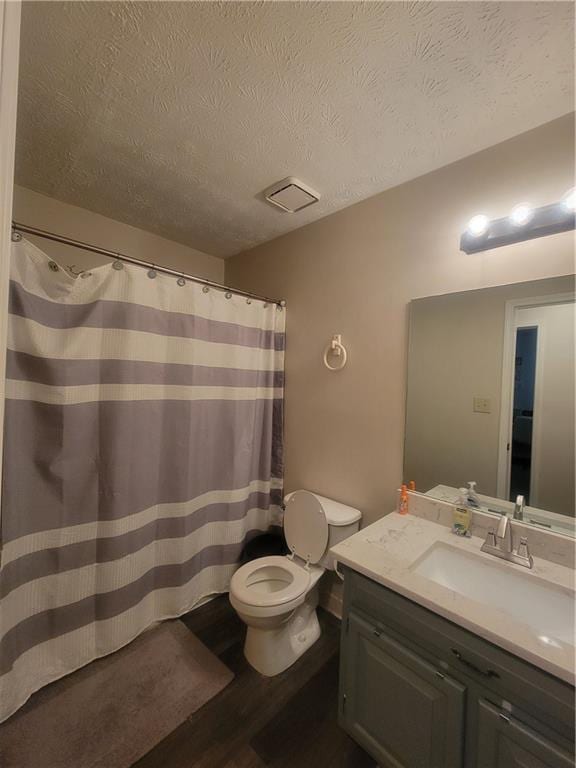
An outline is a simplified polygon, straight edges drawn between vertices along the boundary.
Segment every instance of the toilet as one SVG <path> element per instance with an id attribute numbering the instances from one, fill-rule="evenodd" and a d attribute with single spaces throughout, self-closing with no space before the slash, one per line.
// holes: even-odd
<path id="1" fill-rule="evenodd" d="M 334 570 L 334 562 L 329 549 L 358 530 L 361 514 L 358 510 L 306 490 L 299 490 L 285 496 L 284 531 L 290 555 L 262 557 L 241 566 L 231 579 L 229 599 L 239 616 L 248 625 L 244 650 L 245 656 L 252 667 L 265 676 L 277 675 L 292 665 L 320 636 L 320 628 L 316 612 L 318 601 L 318 583 L 325 570 Z"/>

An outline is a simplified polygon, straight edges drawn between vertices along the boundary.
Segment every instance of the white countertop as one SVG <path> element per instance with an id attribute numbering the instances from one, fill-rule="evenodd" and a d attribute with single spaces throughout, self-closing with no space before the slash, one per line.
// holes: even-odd
<path id="1" fill-rule="evenodd" d="M 539 558 L 534 558 L 534 565 L 531 570 L 501 560 L 480 551 L 483 540 L 477 537 L 465 538 L 455 536 L 447 527 L 410 514 L 403 516 L 395 512 L 388 515 L 332 548 L 331 552 L 339 562 L 519 657 L 573 685 L 575 681 L 575 648 L 559 641 L 550 644 L 549 638 L 542 637 L 536 629 L 513 618 L 503 611 L 464 596 L 413 571 L 413 567 L 426 551 L 439 542 L 471 553 L 492 563 L 522 572 L 528 580 L 532 578 L 558 585 L 574 596 L 574 572 L 567 567 Z"/>

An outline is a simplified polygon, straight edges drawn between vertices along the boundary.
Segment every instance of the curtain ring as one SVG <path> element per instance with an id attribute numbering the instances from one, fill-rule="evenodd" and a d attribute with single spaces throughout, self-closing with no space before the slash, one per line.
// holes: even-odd
<path id="1" fill-rule="evenodd" d="M 12 231 L 11 238 L 12 242 L 20 242 L 22 239 L 22 234 L 16 230 L 14 228 Z"/>
<path id="2" fill-rule="evenodd" d="M 54 272 L 58 272 L 59 271 L 59 267 L 57 263 L 53 261 L 49 261 L 48 265 L 49 265 L 50 270 Z"/>
<path id="3" fill-rule="evenodd" d="M 155 265 L 153 265 L 152 269 L 148 270 L 147 275 L 150 279 L 155 279 L 157 276 L 157 272 L 155 268 Z"/>
<path id="4" fill-rule="evenodd" d="M 202 293 L 208 293 L 210 289 L 208 285 L 203 285 L 202 291 L 204 292 Z"/>
<path id="5" fill-rule="evenodd" d="M 123 262 L 118 259 L 114 261 L 112 265 L 115 270 L 119 271 L 123 269 Z"/>
<path id="6" fill-rule="evenodd" d="M 184 277 L 182 276 L 178 278 L 177 283 L 178 285 L 182 287 L 186 285 L 186 281 Z"/>
<path id="7" fill-rule="evenodd" d="M 246 301 L 247 304 L 250 305 L 252 304 L 252 300 L 249 298 L 247 298 Z"/>
<path id="8" fill-rule="evenodd" d="M 226 292 L 225 294 L 225 298 L 227 299 L 231 299 L 232 297 L 232 293 L 230 292 Z"/>
<path id="9" fill-rule="evenodd" d="M 264 302 L 263 304 L 263 308 L 267 308 L 269 305 L 269 303 L 268 302 Z"/>

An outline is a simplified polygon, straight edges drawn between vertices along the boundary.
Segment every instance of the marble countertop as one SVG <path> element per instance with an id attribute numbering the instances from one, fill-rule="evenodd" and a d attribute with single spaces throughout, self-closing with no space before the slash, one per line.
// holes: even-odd
<path id="1" fill-rule="evenodd" d="M 500 560 L 480 551 L 483 541 L 480 537 L 463 538 L 453 535 L 448 527 L 410 514 L 403 516 L 393 512 L 333 547 L 331 551 L 337 561 L 404 596 L 426 608 L 561 679 L 575 685 L 575 655 L 574 646 L 545 637 L 535 628 L 513 618 L 506 612 L 464 596 L 417 573 L 413 569 L 422 556 L 435 544 L 440 543 L 469 553 L 499 567 L 514 569 L 516 573 L 520 572 L 527 578 L 555 584 L 574 596 L 574 572 L 569 568 L 537 557 L 531 570 Z"/>

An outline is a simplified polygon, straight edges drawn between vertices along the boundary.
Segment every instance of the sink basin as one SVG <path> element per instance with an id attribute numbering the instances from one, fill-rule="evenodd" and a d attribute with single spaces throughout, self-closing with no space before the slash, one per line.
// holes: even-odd
<path id="1" fill-rule="evenodd" d="M 574 646 L 574 596 L 569 590 L 544 581 L 529 572 L 520 573 L 517 566 L 490 562 L 479 556 L 444 544 L 436 544 L 427 551 L 413 567 L 412 571 L 440 585 L 482 604 L 496 608 L 537 630 L 541 641 L 546 644 L 557 645 L 557 640 Z"/>

